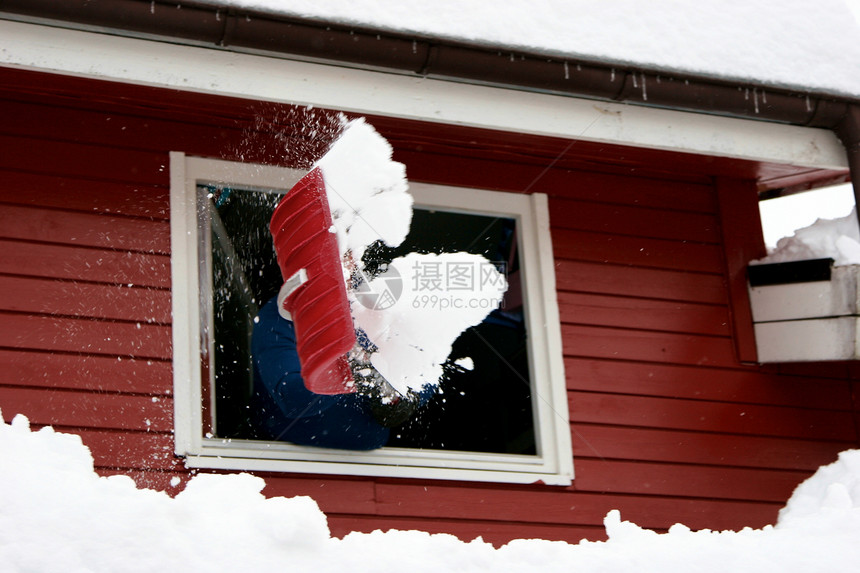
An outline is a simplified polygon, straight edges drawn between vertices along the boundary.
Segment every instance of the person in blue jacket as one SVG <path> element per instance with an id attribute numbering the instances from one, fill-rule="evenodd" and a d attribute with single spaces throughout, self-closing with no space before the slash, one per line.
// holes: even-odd
<path id="1" fill-rule="evenodd" d="M 410 392 L 407 396 L 396 395 L 392 399 L 390 385 L 368 364 L 362 364 L 356 373 L 358 392 L 338 395 L 322 395 L 313 393 L 306 388 L 302 378 L 293 323 L 279 315 L 276 297 L 260 308 L 252 336 L 252 350 L 254 370 L 254 384 L 251 402 L 251 422 L 257 439 L 286 441 L 302 445 L 353 450 L 369 450 L 383 447 L 388 440 L 390 429 L 405 422 L 429 397 Z"/>

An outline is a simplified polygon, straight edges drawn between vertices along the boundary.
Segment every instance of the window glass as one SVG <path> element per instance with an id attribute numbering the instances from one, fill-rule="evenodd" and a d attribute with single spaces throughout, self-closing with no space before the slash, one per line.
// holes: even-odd
<path id="1" fill-rule="evenodd" d="M 257 191 L 198 185 L 198 199 L 201 229 L 208 229 L 208 233 L 201 233 L 201 251 L 210 253 L 209 264 L 204 265 L 201 283 L 210 287 L 210 294 L 201 298 L 203 316 L 208 318 L 208 324 L 204 324 L 203 332 L 208 334 L 210 359 L 204 362 L 210 377 L 213 434 L 231 438 L 244 437 L 249 433 L 247 414 L 252 385 L 251 338 L 254 319 L 261 305 L 277 294 L 282 282 L 267 224 L 281 195 L 273 191 Z"/>
<path id="2" fill-rule="evenodd" d="M 456 341 L 439 390 L 412 419 L 392 432 L 387 446 L 407 448 L 459 450 L 495 453 L 536 454 L 526 331 L 519 285 L 519 259 L 515 219 L 416 207 L 409 236 L 396 250 L 377 243 L 364 256 L 365 273 L 371 276 L 386 269 L 390 260 L 411 252 L 464 252 L 482 255 L 509 279 L 509 292 L 501 306 L 481 324 L 469 329 Z M 204 316 L 211 317 L 203 332 L 209 333 L 211 354 L 204 369 L 209 373 L 211 414 L 214 436 L 233 439 L 250 437 L 249 403 L 253 372 L 250 353 L 250 337 L 258 307 L 277 294 L 282 282 L 267 225 L 280 195 L 272 191 L 239 189 L 200 185 L 198 191 L 202 227 L 209 231 L 201 236 L 201 249 L 210 252 L 204 284 L 210 285 L 212 295 L 204 300 Z M 441 277 L 445 280 L 481 280 L 480 269 L 467 268 L 468 275 Z M 411 291 L 422 297 L 440 296 L 440 290 Z M 455 266 L 440 271 L 449 274 L 459 271 Z M 420 299 L 399 304 L 422 304 Z M 402 280 L 419 280 L 418 274 Z"/>
<path id="3" fill-rule="evenodd" d="M 512 218 L 415 208 L 410 232 L 403 244 L 395 249 L 379 247 L 369 252 L 364 260 L 370 269 L 411 252 L 463 252 L 482 255 L 507 277 L 510 289 L 499 308 L 491 313 L 484 322 L 465 331 L 455 343 L 437 394 L 412 420 L 393 433 L 389 445 L 412 447 L 503 453 L 534 454 L 535 450 L 528 349 L 519 279 L 519 252 L 517 248 L 516 220 Z M 434 297 L 436 290 L 418 290 L 414 293 L 420 300 L 404 301 L 409 304 L 423 304 L 423 298 Z M 480 280 L 480 270 L 467 268 L 468 280 Z M 407 280 L 418 281 L 421 269 L 417 269 Z M 442 281 L 449 283 L 457 279 L 452 276 L 444 276 Z M 441 270 L 447 275 L 457 271 L 456 267 Z"/>

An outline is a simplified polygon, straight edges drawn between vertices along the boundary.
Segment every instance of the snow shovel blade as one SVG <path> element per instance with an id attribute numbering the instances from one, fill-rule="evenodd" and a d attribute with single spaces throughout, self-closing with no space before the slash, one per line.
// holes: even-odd
<path id="1" fill-rule="evenodd" d="M 318 394 L 334 395 L 355 392 L 355 385 L 346 355 L 354 346 L 356 338 L 348 301 L 345 280 L 322 173 L 319 168 L 314 168 L 299 181 L 280 202 L 274 211 L 270 224 L 270 228 L 278 261 L 284 282 L 304 270 L 307 278 L 283 300 L 283 308 L 290 313 L 294 324 L 302 376 L 307 389 Z"/>

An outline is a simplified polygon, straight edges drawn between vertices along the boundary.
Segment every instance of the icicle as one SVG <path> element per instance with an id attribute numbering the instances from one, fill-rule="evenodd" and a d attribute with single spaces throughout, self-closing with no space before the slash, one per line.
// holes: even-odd
<path id="1" fill-rule="evenodd" d="M 564 77 L 566 80 L 570 78 L 568 61 L 567 63 L 566 60 L 563 65 L 564 69 Z"/>
<path id="2" fill-rule="evenodd" d="M 636 75 L 634 72 L 631 77 L 632 77 L 633 86 L 634 88 L 638 88 L 638 84 Z"/>
<path id="3" fill-rule="evenodd" d="M 220 10 L 216 10 L 215 19 L 220 22 L 221 18 L 220 17 Z"/>
<path id="4" fill-rule="evenodd" d="M 811 106 L 811 101 L 809 95 L 807 95 L 805 99 L 806 104 L 806 108 L 807 112 L 809 112 L 813 111 L 812 104 Z"/>
<path id="5" fill-rule="evenodd" d="M 611 69 L 610 81 L 613 82 L 615 81 L 616 72 L 614 68 Z"/>
<path id="6" fill-rule="evenodd" d="M 155 13 L 155 0 L 152 0 L 150 8 L 151 15 Z"/>
<path id="7" fill-rule="evenodd" d="M 754 110 L 757 115 L 759 113 L 759 110 L 757 88 L 753 88 L 753 92 Z"/>
<path id="8" fill-rule="evenodd" d="M 643 101 L 647 101 L 648 97 L 647 98 L 646 77 L 643 71 L 641 75 L 642 87 L 642 93 Z"/>
<path id="9" fill-rule="evenodd" d="M 582 69 L 581 64 L 577 64 L 576 67 L 577 71 L 582 71 Z"/>

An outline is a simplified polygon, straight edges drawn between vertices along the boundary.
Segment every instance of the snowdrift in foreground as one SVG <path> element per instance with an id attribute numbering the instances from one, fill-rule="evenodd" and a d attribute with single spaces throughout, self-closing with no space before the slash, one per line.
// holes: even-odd
<path id="1" fill-rule="evenodd" d="M 819 219 L 811 225 L 797 230 L 793 236 L 783 238 L 778 241 L 775 249 L 764 258 L 754 262 L 752 264 L 777 263 L 822 258 L 833 258 L 836 266 L 860 264 L 860 231 L 855 207 L 847 216 L 833 219 Z"/>
<path id="2" fill-rule="evenodd" d="M 449 535 L 432 535 L 414 530 L 348 534 L 344 539 L 331 538 L 325 517 L 311 498 L 266 498 L 261 494 L 264 480 L 247 474 L 195 476 L 175 499 L 162 492 L 137 489 L 129 477 L 97 477 L 90 453 L 77 436 L 58 433 L 47 427 L 32 433 L 27 420 L 21 416 L 0 426 L 0 570 L 48 572 L 147 572 L 165 570 L 220 572 L 286 570 L 324 572 L 446 571 L 538 571 L 661 572 L 669 571 L 764 572 L 855 571 L 860 560 L 860 451 L 843 452 L 837 462 L 823 468 L 795 491 L 775 527 L 735 532 L 692 531 L 679 524 L 663 535 L 621 520 L 619 512 L 611 511 L 605 521 L 609 541 L 572 544 L 539 540 L 516 540 L 498 550 L 479 539 L 467 543 Z"/>

